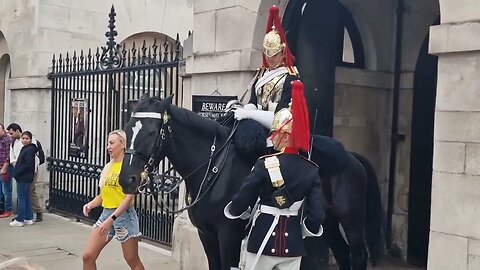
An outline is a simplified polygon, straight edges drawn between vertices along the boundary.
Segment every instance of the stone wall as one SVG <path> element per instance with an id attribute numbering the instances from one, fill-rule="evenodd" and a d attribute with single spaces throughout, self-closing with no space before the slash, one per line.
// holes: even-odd
<path id="1" fill-rule="evenodd" d="M 430 52 L 439 56 L 438 80 L 434 152 L 431 225 L 428 268 L 444 270 L 471 270 L 480 268 L 480 252 L 479 245 L 480 235 L 478 210 L 480 206 L 480 171 L 479 167 L 480 155 L 480 133 L 478 126 L 480 119 L 480 89 L 477 82 L 480 72 L 480 46 L 478 41 L 480 30 L 479 16 L 480 12 L 480 7 L 476 1 L 470 0 L 451 1 L 441 0 L 441 25 L 431 28 L 430 45 Z"/>
<path id="2" fill-rule="evenodd" d="M 392 94 L 391 87 L 392 74 L 341 67 L 337 67 L 336 72 L 335 106 L 334 123 L 334 137 L 343 143 L 347 149 L 364 155 L 373 165 L 381 185 L 384 210 L 386 211 L 388 189 L 388 172 L 390 149 L 390 131 Z"/>

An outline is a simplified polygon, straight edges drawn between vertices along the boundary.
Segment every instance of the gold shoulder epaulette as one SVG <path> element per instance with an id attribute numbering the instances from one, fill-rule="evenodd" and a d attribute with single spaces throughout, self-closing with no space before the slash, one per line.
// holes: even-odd
<path id="1" fill-rule="evenodd" d="M 287 67 L 289 74 L 290 75 L 294 76 L 298 76 L 298 71 L 296 67 L 297 66 L 289 66 L 291 67 Z"/>
<path id="2" fill-rule="evenodd" d="M 318 168 L 319 167 L 318 164 L 317 164 L 311 160 L 308 159 L 301 155 L 300 155 L 303 159 L 309 162 Z"/>
<path id="3" fill-rule="evenodd" d="M 264 159 L 268 157 L 281 155 L 282 153 L 283 152 L 278 152 L 276 153 L 270 154 L 259 157 L 259 159 Z"/>

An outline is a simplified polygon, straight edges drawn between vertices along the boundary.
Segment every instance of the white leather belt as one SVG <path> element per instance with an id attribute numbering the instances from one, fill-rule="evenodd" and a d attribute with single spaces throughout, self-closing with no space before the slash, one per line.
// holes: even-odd
<path id="1" fill-rule="evenodd" d="M 292 206 L 288 208 L 284 209 L 280 209 L 278 208 L 265 205 L 261 205 L 260 208 L 260 212 L 263 213 L 272 215 L 289 216 L 296 216 L 298 215 L 298 211 L 303 203 L 303 199 L 302 201 L 298 201 L 292 204 Z"/>
<path id="2" fill-rule="evenodd" d="M 269 214 L 275 216 L 258 250 L 252 265 L 249 270 L 255 270 L 255 267 L 261 255 L 262 254 L 269 239 L 276 226 L 278 223 L 281 216 L 298 216 L 298 211 L 301 207 L 303 203 L 303 200 L 295 202 L 292 206 L 286 209 L 281 209 L 265 205 L 261 205 L 254 217 L 252 226 L 250 230 L 249 235 L 250 236 L 252 230 L 255 225 L 256 218 L 258 217 L 258 213 L 262 213 Z"/>

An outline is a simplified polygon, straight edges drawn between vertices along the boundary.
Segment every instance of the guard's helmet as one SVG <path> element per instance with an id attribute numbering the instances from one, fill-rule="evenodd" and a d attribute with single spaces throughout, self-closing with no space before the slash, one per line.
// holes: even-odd
<path id="1" fill-rule="evenodd" d="M 290 108 L 284 108 L 280 110 L 274 115 L 273 123 L 272 121 L 271 133 L 275 133 L 277 131 L 286 133 L 291 134 L 292 128 L 292 113 Z"/>
<path id="2" fill-rule="evenodd" d="M 285 47 L 285 43 L 283 43 L 279 34 L 275 26 L 272 26 L 272 30 L 265 35 L 263 43 L 263 51 L 264 55 L 268 57 L 272 57 L 279 53 L 283 51 Z"/>
<path id="3" fill-rule="evenodd" d="M 263 67 L 268 67 L 266 57 L 271 57 L 281 52 L 285 53 L 284 54 L 285 60 L 285 66 L 289 67 L 293 66 L 294 59 L 288 47 L 287 41 L 285 35 L 281 22 L 279 14 L 279 8 L 276 6 L 272 6 L 269 11 L 269 16 L 267 24 L 266 33 L 263 43 Z"/>
<path id="4" fill-rule="evenodd" d="M 308 111 L 303 90 L 303 84 L 300 80 L 292 81 L 292 101 L 289 108 L 284 108 L 278 111 L 274 116 L 272 125 L 270 138 L 272 141 L 276 150 L 281 151 L 286 147 L 292 148 L 306 152 L 308 152 L 310 147 L 310 135 Z"/>

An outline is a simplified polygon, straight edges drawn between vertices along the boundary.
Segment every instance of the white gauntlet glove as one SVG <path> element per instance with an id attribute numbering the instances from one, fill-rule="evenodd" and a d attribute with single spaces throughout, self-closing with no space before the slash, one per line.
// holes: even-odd
<path id="1" fill-rule="evenodd" d="M 248 110 L 243 108 L 239 108 L 234 111 L 234 116 L 236 120 L 241 121 L 239 120 L 250 119 L 255 120 L 268 129 L 270 129 L 273 121 L 274 114 L 275 113 L 270 111 L 254 110 Z"/>
<path id="2" fill-rule="evenodd" d="M 251 207 L 249 206 L 247 210 L 246 210 L 241 214 L 238 216 L 233 215 L 230 213 L 230 209 L 232 202 L 230 202 L 225 206 L 224 211 L 224 215 L 229 219 L 237 219 L 239 218 L 243 220 L 248 220 L 251 216 Z"/>
<path id="3" fill-rule="evenodd" d="M 257 110 L 257 106 L 251 103 L 247 103 L 249 104 L 246 104 L 243 108 L 247 110 Z"/>
<path id="4" fill-rule="evenodd" d="M 230 112 L 228 111 L 234 110 L 238 108 L 242 108 L 243 106 L 243 104 L 238 100 L 229 100 L 226 105 L 224 111 L 226 112 Z"/>

